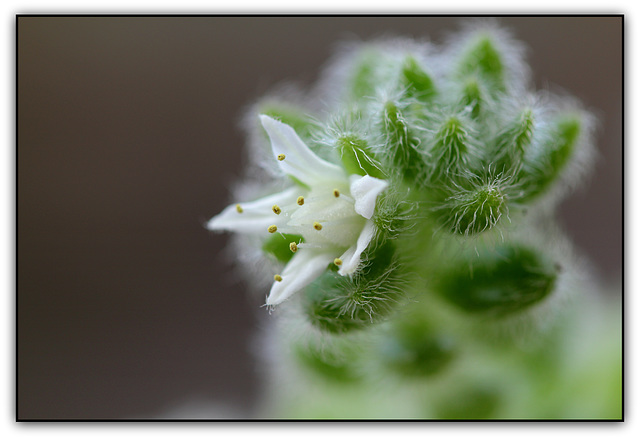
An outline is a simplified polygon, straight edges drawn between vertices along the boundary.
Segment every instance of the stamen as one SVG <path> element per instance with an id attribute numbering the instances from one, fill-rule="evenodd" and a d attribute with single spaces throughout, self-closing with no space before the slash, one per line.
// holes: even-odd
<path id="1" fill-rule="evenodd" d="M 279 154 L 278 153 L 277 158 L 279 161 L 283 161 L 285 158 L 286 157 L 285 154 Z"/>
<path id="2" fill-rule="evenodd" d="M 279 215 L 281 212 L 281 208 L 277 205 L 274 204 L 272 208 L 272 211 L 277 215 Z"/>
<path id="3" fill-rule="evenodd" d="M 236 211 L 239 213 L 243 213 L 243 209 L 240 204 L 236 204 Z"/>
<path id="4" fill-rule="evenodd" d="M 334 197 L 338 198 L 340 195 L 340 193 L 338 189 L 334 189 L 333 192 Z"/>
<path id="5" fill-rule="evenodd" d="M 335 258 L 334 261 L 333 261 L 336 266 L 338 266 L 342 265 L 343 261 L 339 258 Z"/>
<path id="6" fill-rule="evenodd" d="M 296 243 L 295 242 L 291 242 L 289 245 L 290 250 L 294 253 L 298 250 L 298 247 Z"/>
<path id="7" fill-rule="evenodd" d="M 317 221 L 313 223 L 313 225 L 314 229 L 320 231 L 318 230 L 322 230 L 322 225 L 318 222 Z"/>
<path id="8" fill-rule="evenodd" d="M 274 276 L 274 280 L 278 282 L 281 282 L 283 278 L 282 277 L 281 275 L 277 274 L 275 275 Z"/>
<path id="9" fill-rule="evenodd" d="M 301 206 L 304 204 L 304 198 L 303 196 L 299 196 L 297 199 L 297 204 Z"/>
<path id="10" fill-rule="evenodd" d="M 272 225 L 268 227 L 268 232 L 271 233 L 275 233 L 277 231 L 277 227 L 276 225 Z"/>

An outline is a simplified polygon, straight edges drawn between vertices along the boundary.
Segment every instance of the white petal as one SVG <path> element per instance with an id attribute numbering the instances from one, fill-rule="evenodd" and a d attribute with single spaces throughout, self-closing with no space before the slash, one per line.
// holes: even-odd
<path id="1" fill-rule="evenodd" d="M 274 282 L 266 302 L 267 305 L 276 305 L 282 302 L 312 282 L 324 272 L 336 256 L 330 253 L 310 248 L 299 249 L 286 266 L 282 274 L 282 280 Z"/>
<path id="2" fill-rule="evenodd" d="M 374 213 L 377 197 L 388 185 L 387 181 L 375 178 L 367 175 L 361 177 L 357 176 L 351 176 L 351 186 L 350 191 L 352 196 L 355 200 L 354 208 L 357 213 L 368 219 L 370 219 Z"/>
<path id="3" fill-rule="evenodd" d="M 299 188 L 293 187 L 286 190 L 251 202 L 243 203 L 238 203 L 242 210 L 242 214 L 238 212 L 236 203 L 225 208 L 221 213 L 214 217 L 208 222 L 206 227 L 210 230 L 220 231 L 223 230 L 244 233 L 265 233 L 268 227 L 273 224 L 277 225 L 284 220 L 277 215 L 272 210 L 273 205 L 276 204 L 280 206 L 288 204 L 293 204 L 299 194 Z"/>
<path id="4" fill-rule="evenodd" d="M 264 115 L 260 115 L 261 122 L 267 133 L 271 141 L 272 152 L 280 167 L 283 172 L 292 176 L 311 187 L 315 185 L 318 181 L 337 180 L 346 180 L 346 176 L 343 170 L 338 166 L 324 160 L 315 155 L 299 137 L 293 128 L 288 125 Z M 282 161 L 277 158 L 280 154 L 284 154 L 285 158 Z"/>
<path id="5" fill-rule="evenodd" d="M 343 276 L 353 273 L 360 264 L 362 252 L 366 249 L 373 238 L 375 234 L 375 226 L 373 221 L 368 220 L 366 223 L 359 236 L 356 244 L 348 249 L 340 258 L 342 260 L 342 264 L 338 273 Z"/>

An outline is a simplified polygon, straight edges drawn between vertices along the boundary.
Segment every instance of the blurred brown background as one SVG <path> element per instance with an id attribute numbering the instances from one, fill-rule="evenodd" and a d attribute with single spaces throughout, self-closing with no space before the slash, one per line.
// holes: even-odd
<path id="1" fill-rule="evenodd" d="M 266 311 L 229 273 L 232 263 L 219 255 L 228 237 L 207 233 L 201 224 L 228 204 L 228 184 L 238 176 L 244 136 L 237 123 L 246 105 L 278 83 L 289 79 L 310 86 L 337 42 L 345 38 L 367 38 L 388 34 L 430 38 L 437 43 L 446 31 L 455 30 L 462 18 L 428 17 L 19 17 L 17 21 L 18 140 L 17 153 L 17 266 L 18 416 L 22 419 L 142 418 L 176 416 L 249 416 L 259 390 L 258 367 L 248 345 Z M 600 156 L 589 186 L 563 203 L 560 222 L 606 282 L 620 278 L 622 263 L 622 17 L 505 17 L 498 19 L 527 44 L 537 87 L 558 84 L 598 112 L 601 124 L 597 139 Z"/>

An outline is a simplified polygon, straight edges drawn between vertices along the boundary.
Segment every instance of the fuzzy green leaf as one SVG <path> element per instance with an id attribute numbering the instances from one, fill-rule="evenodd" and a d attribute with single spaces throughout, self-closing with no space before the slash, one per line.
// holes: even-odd
<path id="1" fill-rule="evenodd" d="M 310 322 L 321 330 L 332 333 L 343 333 L 363 328 L 372 324 L 389 314 L 401 294 L 393 260 L 396 247 L 388 240 L 384 245 L 380 245 L 376 250 L 368 252 L 368 262 L 362 273 L 351 278 L 340 276 L 336 273 L 330 272 L 326 273 L 306 289 L 305 294 L 304 310 Z"/>
<path id="2" fill-rule="evenodd" d="M 542 149 L 537 156 L 525 160 L 525 165 L 517 177 L 523 188 L 524 195 L 520 201 L 528 202 L 545 193 L 559 177 L 569 162 L 574 153 L 581 131 L 581 121 L 578 117 L 566 116 L 556 122 L 551 131 L 550 140 L 542 145 Z"/>
<path id="3" fill-rule="evenodd" d="M 498 135 L 495 141 L 494 153 L 496 158 L 494 162 L 495 168 L 499 171 L 515 168 L 521 161 L 530 145 L 532 140 L 534 128 L 534 117 L 532 109 L 526 108 L 518 113 L 518 114 Z"/>
<path id="4" fill-rule="evenodd" d="M 430 161 L 431 163 L 430 180 L 434 182 L 452 175 L 458 175 L 462 169 L 466 169 L 469 161 L 470 144 L 468 130 L 463 121 L 459 117 L 453 116 L 444 120 L 439 127 L 435 136 L 435 142 L 430 150 L 431 157 Z"/>
<path id="5" fill-rule="evenodd" d="M 358 62 L 355 67 L 351 82 L 351 89 L 352 97 L 357 100 L 368 97 L 375 96 L 377 87 L 376 66 L 380 60 L 381 54 L 374 50 L 365 50 L 360 56 Z"/>
<path id="6" fill-rule="evenodd" d="M 461 103 L 463 107 L 471 107 L 471 116 L 475 119 L 479 118 L 486 104 L 485 103 L 486 100 L 482 86 L 477 77 L 471 76 L 464 80 L 462 90 L 462 96 Z"/>
<path id="7" fill-rule="evenodd" d="M 405 61 L 402 68 L 402 85 L 407 89 L 407 95 L 416 99 L 424 103 L 428 103 L 436 94 L 436 90 L 435 85 L 432 79 L 421 67 L 413 57 L 408 57 Z"/>
<path id="8" fill-rule="evenodd" d="M 339 383 L 342 385 L 359 381 L 360 377 L 357 370 L 353 366 L 353 355 L 348 355 L 351 353 L 349 349 L 342 349 L 337 353 L 325 348 L 319 348 L 313 345 L 301 346 L 303 345 L 297 345 L 294 350 L 297 360 L 309 370 L 315 374 L 329 381 Z"/>
<path id="9" fill-rule="evenodd" d="M 447 397 L 440 400 L 435 404 L 435 411 L 438 419 L 447 420 L 476 420 L 490 419 L 495 416 L 495 412 L 500 406 L 502 402 L 500 392 L 494 387 L 477 383 L 456 383 L 447 393 Z"/>
<path id="10" fill-rule="evenodd" d="M 466 53 L 461 60 L 458 72 L 463 76 L 478 74 L 489 82 L 493 90 L 489 89 L 493 96 L 498 92 L 505 89 L 504 76 L 505 67 L 502 55 L 497 48 L 491 36 L 481 36 Z"/>
<path id="11" fill-rule="evenodd" d="M 391 334 L 384 340 L 382 357 L 387 366 L 400 375 L 411 377 L 431 377 L 444 370 L 454 357 L 454 344 L 452 339 L 433 329 L 424 318 L 410 318 L 397 322 Z"/>
<path id="12" fill-rule="evenodd" d="M 557 271 L 553 264 L 535 250 L 516 244 L 502 244 L 494 250 L 479 249 L 479 257 L 460 261 L 457 267 L 443 270 L 438 279 L 434 281 L 434 287 L 444 298 L 464 311 L 478 313 L 490 313 L 497 316 L 509 314 L 523 310 L 544 299 L 553 291 L 557 278 Z"/>
<path id="13" fill-rule="evenodd" d="M 423 172 L 424 164 L 424 160 L 421 154 L 416 148 L 419 143 L 418 139 L 414 136 L 408 123 L 401 111 L 395 103 L 389 101 L 384 105 L 383 114 L 382 127 L 387 140 L 386 146 L 389 151 L 392 166 L 400 173 L 407 182 L 414 183 Z"/>
<path id="14" fill-rule="evenodd" d="M 498 185 L 491 183 L 468 190 L 458 192 L 446 198 L 439 210 L 439 219 L 447 228 L 449 232 L 464 235 L 472 235 L 480 233 L 495 227 L 507 208 L 506 197 Z"/>
<path id="15" fill-rule="evenodd" d="M 375 159 L 373 154 L 368 147 L 367 143 L 364 139 L 360 139 L 355 136 L 346 135 L 339 138 L 337 144 L 341 156 L 342 162 L 349 174 L 368 175 L 378 178 L 384 179 L 385 175 L 380 168 L 380 164 Z"/>

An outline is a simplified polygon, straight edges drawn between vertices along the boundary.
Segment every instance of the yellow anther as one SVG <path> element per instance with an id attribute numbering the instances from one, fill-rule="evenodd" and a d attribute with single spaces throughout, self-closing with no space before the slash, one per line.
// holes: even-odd
<path id="1" fill-rule="evenodd" d="M 277 274 L 275 275 L 274 276 L 274 280 L 278 282 L 281 282 L 283 278 L 282 277 L 281 275 Z"/>
<path id="2" fill-rule="evenodd" d="M 333 261 L 336 266 L 338 266 L 342 265 L 343 261 L 339 258 L 335 258 L 334 261 Z"/>
<path id="3" fill-rule="evenodd" d="M 272 225 L 268 227 L 268 232 L 271 233 L 275 233 L 277 231 L 277 227 L 276 225 Z"/>
<path id="4" fill-rule="evenodd" d="M 272 210 L 275 214 L 279 215 L 281 212 L 281 208 L 277 205 L 273 205 Z"/>
<path id="5" fill-rule="evenodd" d="M 333 192 L 333 194 L 337 199 L 340 195 L 340 193 L 338 189 L 334 189 Z"/>
<path id="6" fill-rule="evenodd" d="M 320 231 L 318 230 L 322 230 L 322 225 L 318 222 L 314 222 L 313 225 L 314 229 Z"/>
<path id="7" fill-rule="evenodd" d="M 286 157 L 285 154 L 279 154 L 278 153 L 277 158 L 279 161 L 283 161 L 285 158 Z"/>
<path id="8" fill-rule="evenodd" d="M 239 213 L 243 213 L 243 209 L 240 204 L 236 204 L 236 211 Z"/>
<path id="9" fill-rule="evenodd" d="M 303 196 L 299 196 L 297 199 L 297 204 L 301 206 L 304 204 L 304 198 Z"/>
<path id="10" fill-rule="evenodd" d="M 298 247 L 296 243 L 295 242 L 291 242 L 289 245 L 290 250 L 295 253 L 298 249 Z"/>

